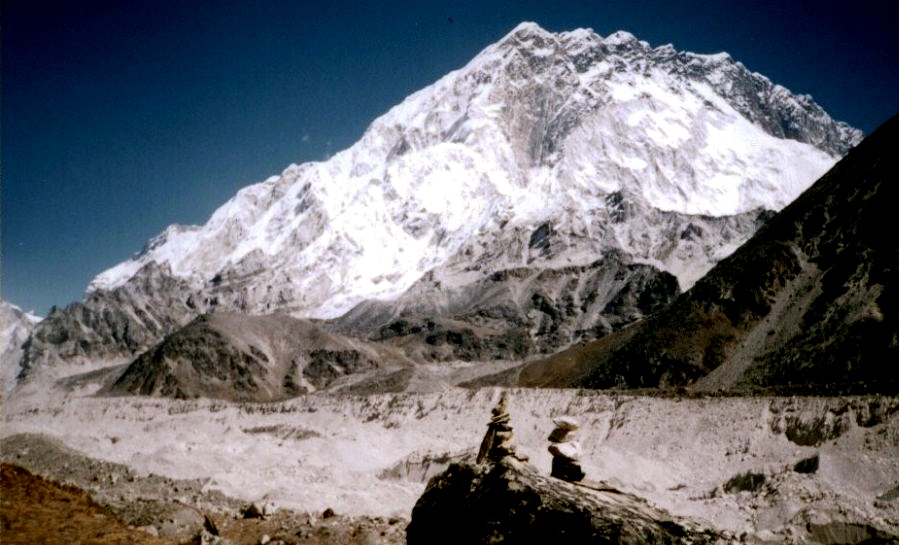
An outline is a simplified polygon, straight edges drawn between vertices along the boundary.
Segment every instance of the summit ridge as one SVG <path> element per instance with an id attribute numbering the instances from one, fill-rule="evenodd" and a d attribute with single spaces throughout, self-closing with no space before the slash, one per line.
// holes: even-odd
<path id="1" fill-rule="evenodd" d="M 280 174 L 240 190 L 200 227 L 170 227 L 140 254 L 101 273 L 91 283 L 85 300 L 42 323 L 25 358 L 32 362 L 85 355 L 69 340 L 53 343 L 50 329 L 78 326 L 103 353 L 125 357 L 203 312 L 224 310 L 255 314 L 280 312 L 303 318 L 336 318 L 368 300 L 396 300 L 428 273 L 457 288 L 496 272 L 522 267 L 552 268 L 586 266 L 612 254 L 674 275 L 685 289 L 751 235 L 771 212 L 786 206 L 861 138 L 860 132 L 830 118 L 810 97 L 795 95 L 723 54 L 697 56 L 666 45 L 654 48 L 623 31 L 604 38 L 587 29 L 552 34 L 533 23 L 522 23 L 465 65 L 412 95 L 373 122 L 357 143 L 326 161 L 289 166 Z M 99 318 L 112 304 L 117 319 Z M 153 309 L 166 300 L 169 311 Z"/>

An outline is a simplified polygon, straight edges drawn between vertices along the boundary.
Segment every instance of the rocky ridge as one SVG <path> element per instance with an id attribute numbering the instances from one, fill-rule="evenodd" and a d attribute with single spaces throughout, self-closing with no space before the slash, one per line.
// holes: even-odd
<path id="1" fill-rule="evenodd" d="M 135 257 L 97 276 L 84 301 L 54 312 L 40 325 L 25 350 L 23 369 L 71 363 L 126 362 L 204 312 L 223 310 L 251 314 L 288 313 L 297 317 L 334 318 L 369 300 L 393 301 L 431 272 L 451 291 L 476 284 L 494 273 L 521 268 L 550 269 L 587 266 L 614 253 L 674 275 L 685 288 L 752 234 L 770 210 L 780 209 L 861 138 L 859 132 L 833 120 L 807 97 L 797 97 L 724 55 L 699 55 L 675 51 L 670 45 L 654 48 L 621 31 L 605 38 L 587 30 L 553 34 L 526 22 L 469 62 L 375 120 L 357 144 L 324 162 L 290 166 L 280 175 L 244 189 L 217 210 L 203 227 L 171 226 Z"/>
<path id="2" fill-rule="evenodd" d="M 89 292 L 84 300 L 63 308 L 53 307 L 42 323 L 27 340 L 21 362 L 23 377 L 39 371 L 53 374 L 71 372 L 71 370 L 53 368 L 74 365 L 77 369 L 97 361 L 102 365 L 112 365 L 128 362 L 168 334 L 183 326 L 212 302 L 197 299 L 187 283 L 171 275 L 168 267 L 149 262 L 133 281 L 106 292 Z"/>
<path id="3" fill-rule="evenodd" d="M 892 146 L 899 133 L 899 117 L 894 117 L 872 134 L 791 205 L 773 218 L 748 242 L 662 312 L 619 333 L 584 346 L 576 347 L 501 377 L 523 385 L 609 387 L 689 386 L 692 390 L 773 391 L 812 393 L 880 392 L 895 393 L 899 387 L 893 367 L 897 357 L 899 261 L 895 238 L 885 235 L 892 230 L 892 204 L 897 201 L 895 177 L 899 169 Z"/>
<path id="4" fill-rule="evenodd" d="M 429 272 L 400 297 L 389 302 L 369 301 L 361 304 L 340 318 L 328 322 L 327 326 L 339 332 L 403 349 L 413 360 L 429 362 L 519 360 L 535 354 L 550 353 L 580 341 L 600 337 L 661 309 L 673 300 L 679 292 L 676 277 L 647 265 L 629 263 L 619 253 L 608 253 L 604 259 L 587 265 L 548 269 L 537 267 L 524 267 L 499 271 L 487 276 L 471 273 L 469 283 L 450 282 L 438 271 Z"/>
<path id="5" fill-rule="evenodd" d="M 199 317 L 140 356 L 112 382 L 99 391 L 106 395 L 158 395 L 185 399 L 198 397 L 265 402 L 287 398 L 324 389 L 347 375 L 365 375 L 373 372 L 388 373 L 411 367 L 413 363 L 396 350 L 330 333 L 311 322 L 284 316 L 252 316 L 230 313 L 218 313 Z"/>

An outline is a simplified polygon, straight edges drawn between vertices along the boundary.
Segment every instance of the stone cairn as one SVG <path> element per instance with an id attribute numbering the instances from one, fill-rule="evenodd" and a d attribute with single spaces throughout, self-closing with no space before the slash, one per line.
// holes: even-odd
<path id="1" fill-rule="evenodd" d="M 477 463 L 481 463 L 486 459 L 496 462 L 508 456 L 524 461 L 529 459 L 525 456 L 517 454 L 512 442 L 513 434 L 513 428 L 509 425 L 510 417 L 508 409 L 508 398 L 506 392 L 503 392 L 495 407 L 491 410 L 492 416 L 477 456 Z"/>
<path id="2" fill-rule="evenodd" d="M 565 415 L 553 420 L 555 427 L 548 439 L 552 444 L 547 448 L 553 457 L 552 463 L 551 476 L 570 482 L 580 482 L 586 475 L 579 463 L 580 453 L 580 446 L 576 439 L 576 432 L 580 424 L 574 419 Z"/>

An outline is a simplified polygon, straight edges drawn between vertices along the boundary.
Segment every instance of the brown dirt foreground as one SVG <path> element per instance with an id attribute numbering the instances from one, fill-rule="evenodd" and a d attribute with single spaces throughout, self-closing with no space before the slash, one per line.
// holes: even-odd
<path id="1" fill-rule="evenodd" d="M 165 545 L 204 543 L 227 545 L 310 545 L 341 544 L 352 545 L 397 544 L 405 542 L 405 525 L 402 520 L 355 519 L 338 515 L 315 517 L 289 512 L 282 512 L 263 519 L 234 518 L 221 515 L 209 518 L 219 535 L 214 537 L 208 534 L 184 541 L 159 538 L 125 524 L 108 508 L 97 503 L 84 491 L 74 486 L 62 485 L 32 474 L 21 466 L 2 464 L 2 480 L 0 484 L 0 544 L 9 545 L 40 543 L 50 545 L 60 544 L 109 545 L 127 544 L 146 545 Z"/>
<path id="2" fill-rule="evenodd" d="M 128 527 L 117 519 L 107 510 L 95 502 L 85 493 L 76 487 L 60 485 L 37 476 L 18 466 L 3 464 L 0 468 L 0 488 L 2 492 L 0 503 L 0 541 L 5 545 L 42 543 L 47 544 L 81 544 L 114 545 L 120 544 L 159 545 L 174 543 Z"/>

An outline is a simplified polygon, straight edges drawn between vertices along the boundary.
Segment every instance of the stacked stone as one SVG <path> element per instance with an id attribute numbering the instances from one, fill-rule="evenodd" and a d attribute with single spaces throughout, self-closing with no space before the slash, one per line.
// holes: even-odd
<path id="1" fill-rule="evenodd" d="M 581 481 L 585 474 L 579 463 L 580 453 L 580 446 L 576 439 L 576 431 L 580 425 L 574 418 L 563 416 L 553 420 L 556 427 L 548 438 L 551 443 L 548 449 L 553 456 L 551 474 L 554 477 L 571 482 Z"/>
<path id="2" fill-rule="evenodd" d="M 513 429 L 510 424 L 510 416 L 508 410 L 508 403 L 507 394 L 503 392 L 497 404 L 491 411 L 492 416 L 478 454 L 477 464 L 487 459 L 498 461 L 507 456 L 512 456 L 525 461 L 528 458 L 516 454 L 513 444 Z"/>

